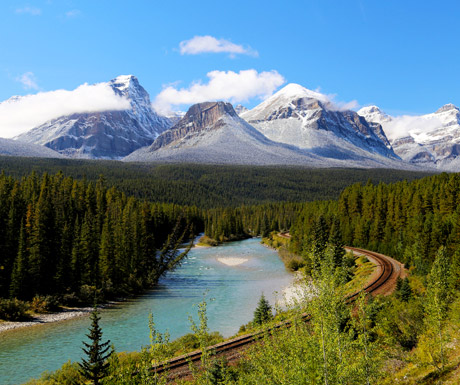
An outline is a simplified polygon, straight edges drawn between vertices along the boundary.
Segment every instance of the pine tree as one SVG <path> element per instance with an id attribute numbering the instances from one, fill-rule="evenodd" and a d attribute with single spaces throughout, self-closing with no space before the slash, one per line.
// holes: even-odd
<path id="1" fill-rule="evenodd" d="M 90 330 L 90 333 L 86 336 L 93 342 L 90 344 L 83 342 L 84 346 L 83 350 L 89 359 L 82 359 L 82 363 L 80 364 L 81 373 L 87 380 L 91 380 L 94 385 L 98 385 L 102 379 L 106 376 L 107 370 L 109 365 L 107 361 L 113 352 L 108 350 L 110 350 L 110 340 L 109 340 L 101 344 L 102 331 L 99 325 L 100 318 L 97 309 L 96 305 L 90 316 L 92 322 Z"/>
<path id="2" fill-rule="evenodd" d="M 312 243 L 311 250 L 313 262 L 313 266 L 316 270 L 320 269 L 321 262 L 324 260 L 328 243 L 328 237 L 329 233 L 326 222 L 325 218 L 321 215 L 315 222 L 313 226 L 312 233 Z"/>
<path id="3" fill-rule="evenodd" d="M 265 297 L 264 294 L 262 294 L 258 303 L 258 305 L 254 313 L 254 317 L 253 322 L 256 325 L 261 325 L 265 323 L 273 318 L 272 309 L 268 301 Z"/>

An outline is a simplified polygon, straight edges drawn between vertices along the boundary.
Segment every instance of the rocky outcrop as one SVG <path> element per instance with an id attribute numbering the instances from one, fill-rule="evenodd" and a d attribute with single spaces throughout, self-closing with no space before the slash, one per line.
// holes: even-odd
<path id="1" fill-rule="evenodd" d="M 230 103 L 220 102 L 206 102 L 193 105 L 190 108 L 181 120 L 169 130 L 161 134 L 155 141 L 150 148 L 152 152 L 188 136 L 189 137 L 207 130 L 214 130 L 219 128 L 224 123 L 219 121 L 223 116 L 227 115 L 231 117 L 237 117 L 237 115 Z"/>

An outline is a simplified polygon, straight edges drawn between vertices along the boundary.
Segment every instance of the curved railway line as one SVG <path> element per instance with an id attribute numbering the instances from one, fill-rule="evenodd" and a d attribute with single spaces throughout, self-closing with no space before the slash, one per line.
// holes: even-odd
<path id="1" fill-rule="evenodd" d="M 367 257 L 377 267 L 376 272 L 372 275 L 370 280 L 364 288 L 353 294 L 347 297 L 346 301 L 350 303 L 355 301 L 362 291 L 374 295 L 380 294 L 387 295 L 391 293 L 395 288 L 397 279 L 404 272 L 401 264 L 395 260 L 387 256 L 378 253 L 363 249 L 351 247 L 346 247 L 346 251 L 351 251 L 356 255 L 362 255 Z M 243 335 L 207 348 L 214 355 L 225 355 L 229 362 L 240 357 L 240 351 L 262 337 L 266 331 Z M 165 363 L 153 367 L 152 370 L 158 374 L 168 372 L 171 379 L 183 378 L 190 375 L 189 365 L 200 361 L 201 357 L 201 351 L 199 350 L 172 359 Z M 269 332 L 282 328 L 291 326 L 291 321 L 284 321 L 268 329 Z M 307 322 L 310 318 L 310 314 L 305 313 L 300 317 Z"/>

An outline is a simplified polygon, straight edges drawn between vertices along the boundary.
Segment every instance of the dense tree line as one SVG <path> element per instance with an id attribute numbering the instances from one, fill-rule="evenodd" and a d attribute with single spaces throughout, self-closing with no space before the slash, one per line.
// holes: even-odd
<path id="1" fill-rule="evenodd" d="M 179 164 L 125 163 L 116 161 L 56 159 L 37 159 L 0 156 L 0 170 L 4 170 L 6 174 L 18 178 L 29 175 L 31 171 L 36 171 L 39 176 L 44 172 L 54 174 L 61 171 L 67 176 L 96 183 L 100 174 L 104 175 L 107 187 L 114 187 L 127 195 L 156 202 L 171 203 L 182 205 L 195 206 L 202 208 L 233 207 L 264 204 L 275 202 L 301 202 L 330 199 L 337 199 L 342 190 L 351 184 L 371 179 L 376 183 L 382 182 L 389 183 L 406 179 L 411 180 L 432 174 L 400 170 L 372 169 L 311 169 L 298 167 L 207 165 Z"/>
<path id="2" fill-rule="evenodd" d="M 329 234 L 335 222 L 339 226 L 343 242 L 348 245 L 363 247 L 390 255 L 409 266 L 414 266 L 418 274 L 426 275 L 429 271 L 439 248 L 445 246 L 448 257 L 453 259 L 454 264 L 459 264 L 460 252 L 460 174 L 442 174 L 410 182 L 404 181 L 392 184 L 354 184 L 343 191 L 337 201 L 327 201 L 305 204 L 291 229 L 292 240 L 291 248 L 299 253 L 307 253 L 314 239 L 314 230 L 320 220 L 324 221 L 323 230 Z"/>
<path id="3" fill-rule="evenodd" d="M 84 297 L 96 289 L 107 295 L 136 291 L 154 284 L 159 277 L 178 262 L 177 245 L 192 234 L 201 231 L 203 226 L 199 210 L 193 207 L 181 207 L 173 204 L 151 203 L 127 196 L 113 187 L 107 188 L 102 177 L 95 183 L 63 176 L 62 172 L 52 176 L 45 173 L 40 177 L 33 173 L 19 180 L 1 173 L 0 181 L 0 298 L 16 298 L 29 300 L 38 295 L 64 295 L 79 298 Z"/>
<path id="4" fill-rule="evenodd" d="M 280 231 L 287 230 L 292 226 L 298 213 L 305 204 L 299 203 L 271 203 L 268 204 L 252 206 L 243 206 L 236 208 L 223 208 L 209 209 L 204 212 L 205 234 L 211 238 L 219 241 L 244 238 L 248 236 L 267 236 L 270 231 L 276 230 Z"/>

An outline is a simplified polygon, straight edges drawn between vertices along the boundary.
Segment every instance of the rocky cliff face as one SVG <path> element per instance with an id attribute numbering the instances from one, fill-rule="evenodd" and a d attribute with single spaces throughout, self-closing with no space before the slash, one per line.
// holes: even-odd
<path id="1" fill-rule="evenodd" d="M 108 83 L 112 89 L 114 93 L 127 99 L 130 105 L 129 109 L 122 111 L 105 111 L 93 113 L 81 113 L 61 117 L 47 122 L 18 137 L 19 141 L 43 145 L 69 157 L 82 158 L 100 158 L 117 159 L 125 156 L 141 147 L 150 145 L 160 134 L 171 126 L 171 122 L 168 118 L 162 117 L 155 113 L 151 106 L 149 95 L 133 75 L 117 77 Z"/>
<path id="2" fill-rule="evenodd" d="M 200 133 L 206 131 L 219 129 L 223 125 L 222 117 L 227 115 L 231 117 L 237 117 L 237 115 L 230 103 L 218 102 L 206 102 L 193 105 L 181 120 L 169 130 L 161 134 L 152 145 L 150 149 L 153 151 L 166 146 L 183 138 L 192 136 Z"/>

